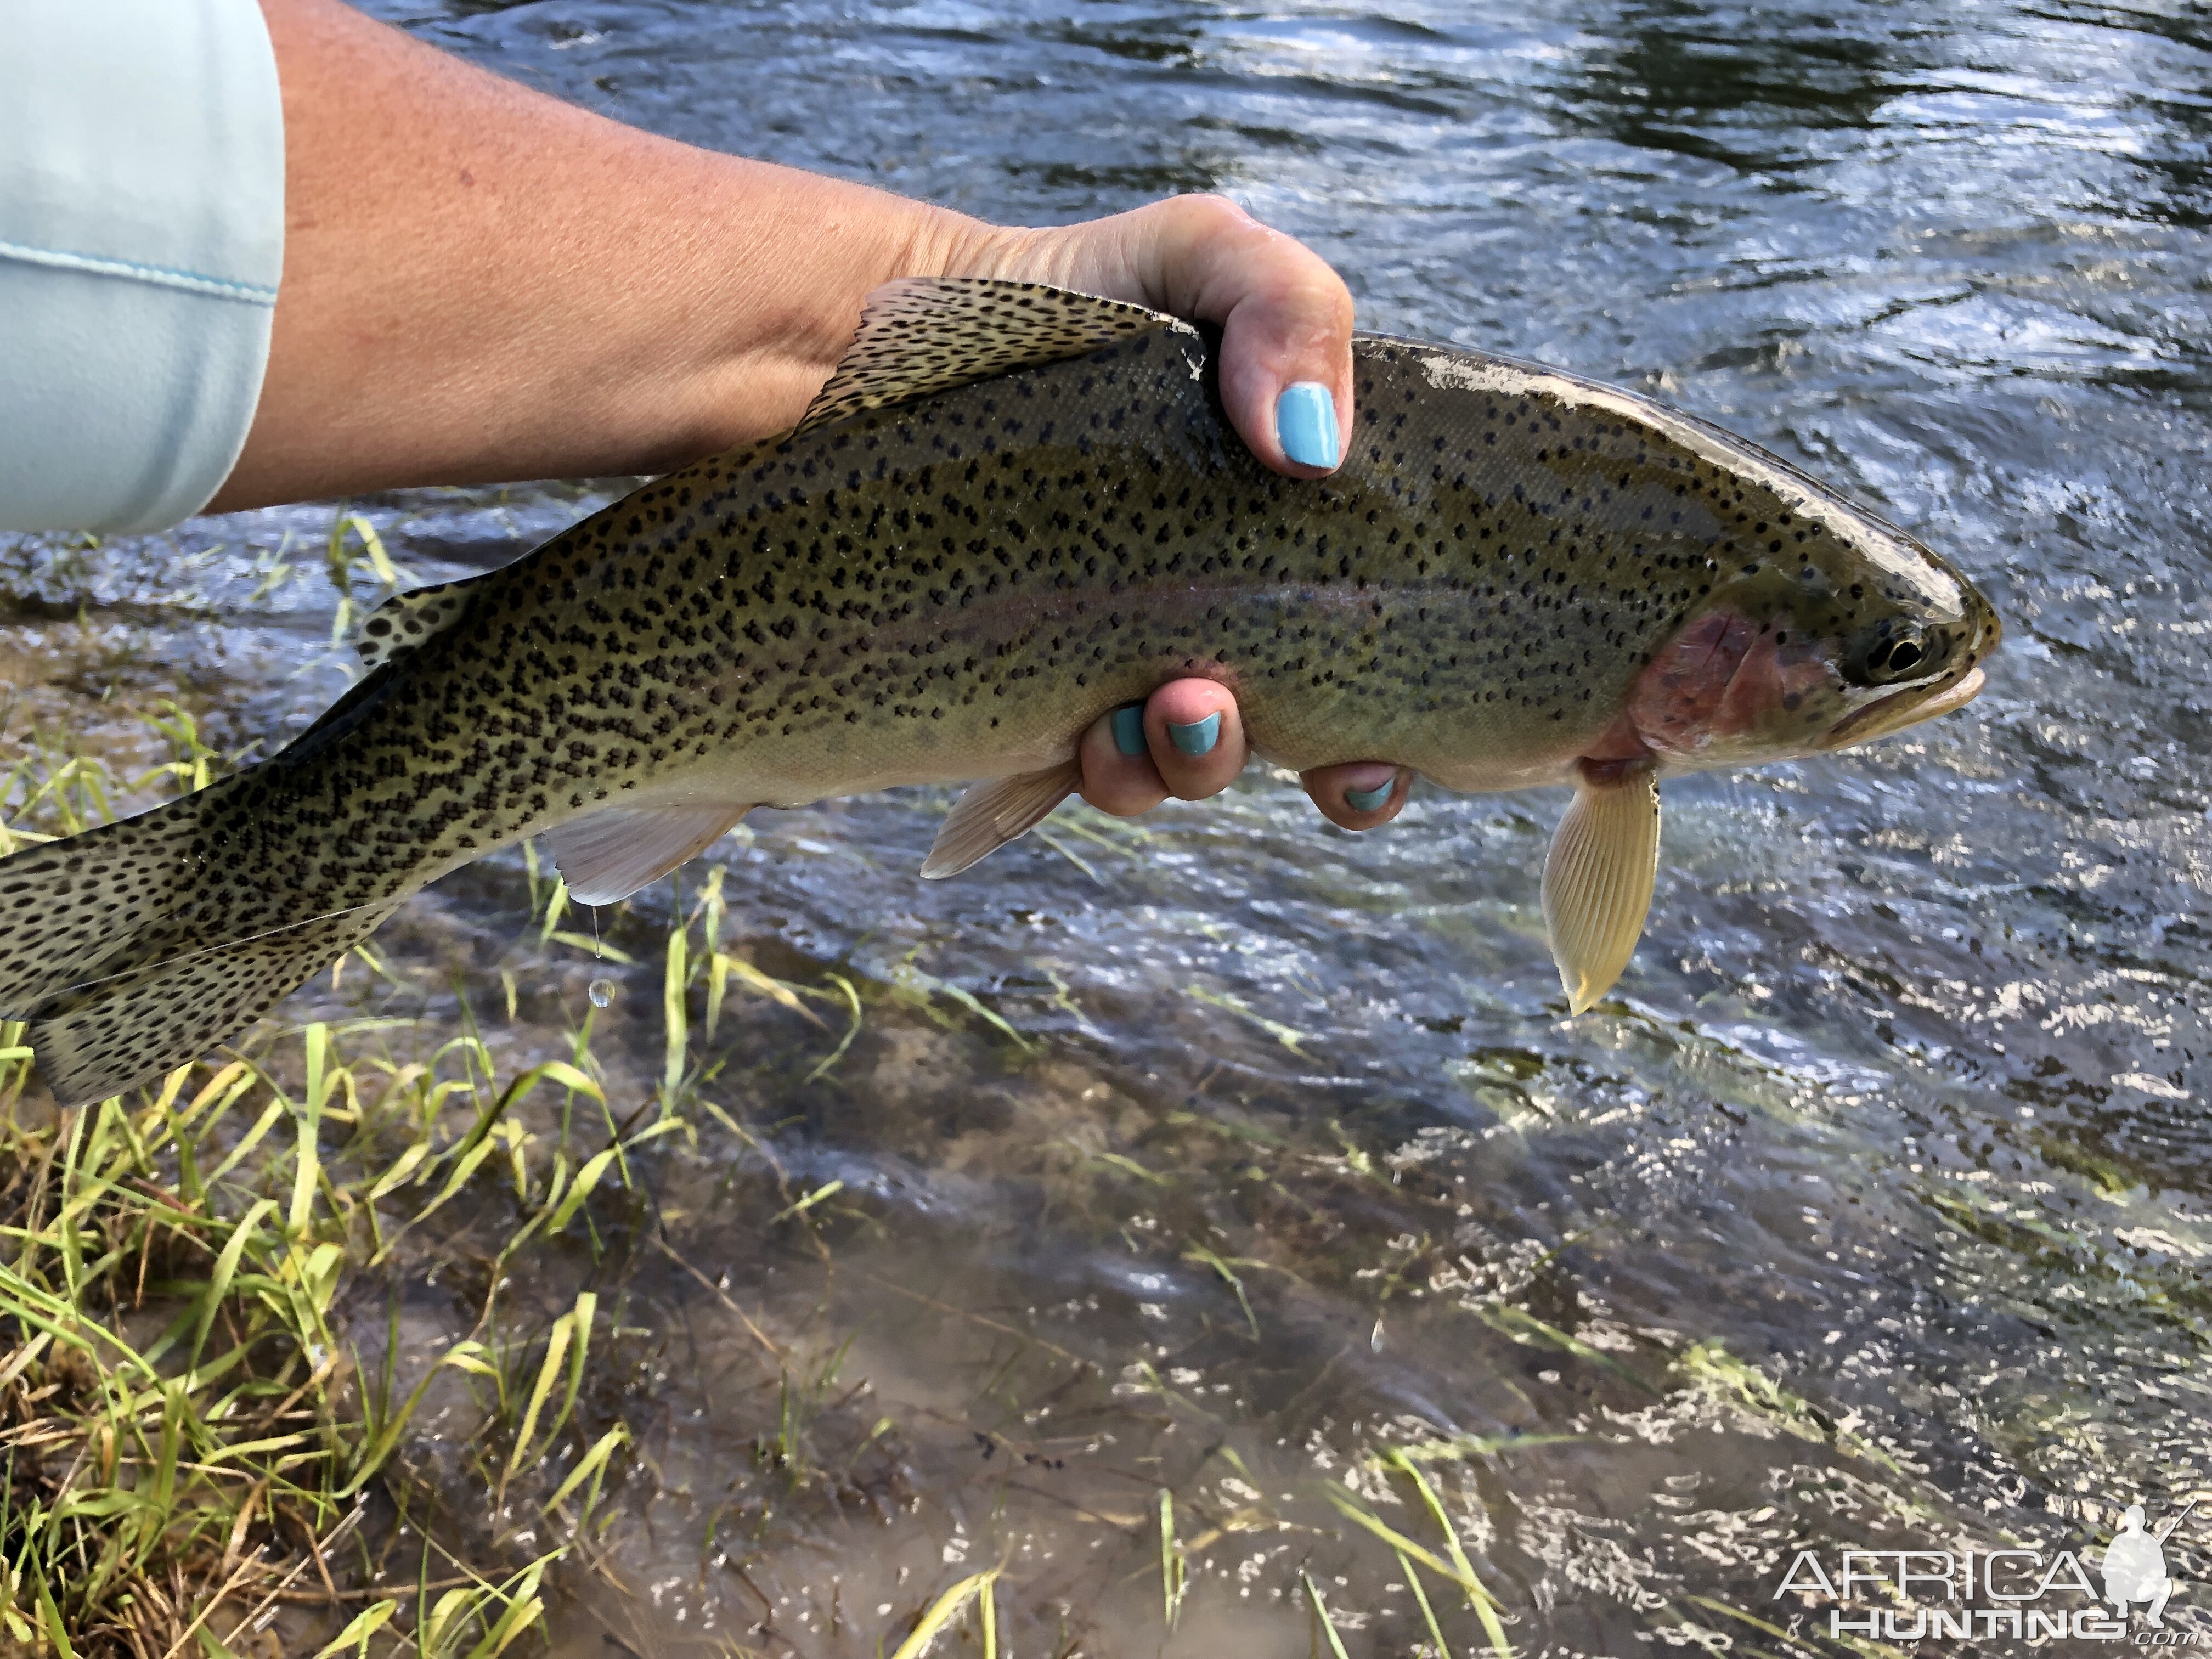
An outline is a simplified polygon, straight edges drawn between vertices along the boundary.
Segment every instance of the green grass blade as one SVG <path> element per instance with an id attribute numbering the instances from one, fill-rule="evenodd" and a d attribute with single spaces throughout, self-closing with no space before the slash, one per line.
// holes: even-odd
<path id="1" fill-rule="evenodd" d="M 848 1003 L 850 1011 L 850 1023 L 847 1030 L 832 1052 L 809 1073 L 804 1081 L 810 1085 L 827 1073 L 846 1054 L 860 1029 L 863 1017 L 861 1003 L 857 990 L 848 979 L 839 975 L 832 974 L 827 976 L 842 993 Z"/>
<path id="2" fill-rule="evenodd" d="M 356 1647 L 360 1656 L 366 1656 L 369 1638 L 384 1626 L 398 1612 L 400 1603 L 396 1600 L 386 1600 L 374 1604 L 355 1617 L 339 1634 L 314 1655 L 313 1659 L 331 1659 L 349 1647 Z"/>
<path id="3" fill-rule="evenodd" d="M 1493 1600 L 1480 1584 L 1439 1497 L 1414 1462 L 1399 1454 L 1385 1460 L 1411 1480 L 1434 1522 L 1443 1534 L 1455 1568 L 1474 1605 L 1494 1652 L 1503 1657 L 1511 1653 Z"/>
<path id="4" fill-rule="evenodd" d="M 188 1372 L 196 1368 L 216 1317 L 234 1278 L 240 1262 L 264 1217 L 275 1213 L 275 1201 L 264 1198 L 256 1202 L 238 1224 L 217 1259 L 205 1291 L 186 1367 Z"/>
<path id="5" fill-rule="evenodd" d="M 1437 1649 L 1437 1659 L 1451 1659 L 1450 1651 L 1440 1628 L 1435 1613 L 1412 1562 L 1401 1552 L 1396 1554 L 1401 1569 L 1421 1612 L 1425 1626 Z"/>
<path id="6" fill-rule="evenodd" d="M 547 1348 L 530 1396 L 502 1480 L 531 1466 L 531 1443 L 542 1411 L 560 1378 L 562 1366 L 575 1328 L 575 1315 L 572 1312 L 556 1319 L 549 1334 Z"/>
<path id="7" fill-rule="evenodd" d="M 1301 1568 L 1299 1576 L 1320 1622 L 1334 1659 L 1349 1659 L 1346 1650 L 1328 1612 L 1321 1591 L 1309 1572 Z"/>
<path id="8" fill-rule="evenodd" d="M 625 1425 L 618 1424 L 598 1439 L 541 1508 L 540 1514 L 549 1514 L 568 1499 L 586 1480 L 594 1480 L 617 1449 L 629 1442 L 629 1432 Z"/>
<path id="9" fill-rule="evenodd" d="M 1164 1623 L 1171 1632 L 1176 1625 L 1184 1590 L 1184 1565 L 1176 1547 L 1172 1495 L 1169 1489 L 1163 1487 L 1158 1498 L 1159 1552 Z"/>
<path id="10" fill-rule="evenodd" d="M 891 1659 L 919 1659 L 939 1633 L 956 1619 L 969 1601 L 1000 1576 L 996 1568 L 963 1578 L 945 1592 L 923 1614 L 910 1634 L 894 1652 Z"/>

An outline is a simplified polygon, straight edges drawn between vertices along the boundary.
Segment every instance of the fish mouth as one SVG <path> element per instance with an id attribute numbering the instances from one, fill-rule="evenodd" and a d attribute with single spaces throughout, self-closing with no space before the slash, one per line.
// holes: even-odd
<path id="1" fill-rule="evenodd" d="M 1904 687 L 1856 710 L 1832 728 L 1818 746 L 1823 750 L 1831 750 L 1892 733 L 1962 707 L 1982 690 L 1985 678 L 1982 667 L 1976 665 L 1954 684 L 1929 695 L 1926 686 Z"/>

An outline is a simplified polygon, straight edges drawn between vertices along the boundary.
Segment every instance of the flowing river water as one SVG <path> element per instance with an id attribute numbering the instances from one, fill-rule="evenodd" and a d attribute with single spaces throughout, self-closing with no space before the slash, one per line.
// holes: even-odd
<path id="1" fill-rule="evenodd" d="M 998 1565 L 998 1642 L 1018 1656 L 1328 1652 L 1314 1591 L 1352 1659 L 1429 1641 L 1417 1580 L 1455 1654 L 1491 1639 L 1449 1578 L 1406 1559 L 1346 1506 L 1443 1557 L 1417 1468 L 1523 1653 L 2008 1651 L 2010 1633 L 1832 1635 L 1827 1597 L 1776 1591 L 1802 1551 L 2020 1548 L 2094 1564 L 2131 1500 L 2158 1526 L 2212 1487 L 2212 1131 L 2203 1114 L 2212 861 L 2212 23 L 2190 1 L 1981 0 L 1317 6 L 977 0 L 378 4 L 380 14 L 500 72 L 678 138 L 865 179 L 1008 222 L 1062 222 L 1188 189 L 1225 191 L 1339 265 L 1370 328 L 1509 351 L 1644 390 L 1724 423 L 1875 504 L 1965 568 L 2008 620 L 1986 694 L 1963 713 L 1858 752 L 1672 785 L 1650 931 L 1614 997 L 1570 1023 L 1543 943 L 1536 880 L 1559 798 L 1418 798 L 1388 831 L 1355 838 L 1320 824 L 1291 781 L 1255 766 L 1226 797 L 1121 825 L 1078 812 L 945 884 L 915 874 L 947 798 L 916 791 L 755 817 L 704 860 L 599 920 L 629 965 L 539 933 L 522 857 L 493 859 L 419 898 L 379 939 L 392 973 L 302 992 L 291 1013 L 405 1019 L 377 1039 L 425 1061 L 472 1016 L 503 1065 L 567 1055 L 586 1021 L 617 1115 L 650 1109 L 664 1064 L 664 939 L 720 866 L 723 949 L 810 996 L 780 1000 L 738 979 L 712 1039 L 694 1029 L 687 1124 L 635 1152 L 636 1198 L 594 1205 L 506 1266 L 505 1316 L 532 1333 L 592 1288 L 601 1308 L 574 1443 L 628 1425 L 589 1542 L 551 1578 L 556 1653 L 880 1655 L 960 1576 Z M 0 543 L 10 744 L 63 728 L 129 750 L 124 710 L 176 696 L 228 748 L 296 731 L 346 682 L 321 556 L 329 505 L 195 521 L 170 538 Z M 618 485 L 397 495 L 354 505 L 416 580 L 442 580 L 514 557 Z M 353 1337 L 377 1350 L 395 1286 L 408 1366 L 470 1328 L 512 1213 L 495 1194 L 425 1232 L 396 1281 L 364 1277 Z M 483 1516 L 459 1378 L 418 1419 L 395 1474 Z M 2170 1534 L 2167 1629 L 2212 1641 L 2212 1512 Z M 2065 1577 L 2033 1608 L 2086 1607 Z"/>

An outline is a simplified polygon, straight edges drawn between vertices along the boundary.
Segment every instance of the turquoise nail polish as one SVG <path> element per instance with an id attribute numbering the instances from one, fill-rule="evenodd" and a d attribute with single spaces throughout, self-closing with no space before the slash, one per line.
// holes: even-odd
<path id="1" fill-rule="evenodd" d="M 1195 722 L 1182 724 L 1169 722 L 1167 731 L 1176 749 L 1183 754 L 1194 757 L 1205 755 L 1212 750 L 1218 741 L 1222 715 L 1218 712 Z"/>
<path id="2" fill-rule="evenodd" d="M 1299 465 L 1332 469 L 1339 463 L 1340 439 L 1333 397 L 1328 389 L 1318 382 L 1297 382 L 1286 387 L 1279 396 L 1276 414 L 1279 440 L 1287 458 Z"/>
<path id="3" fill-rule="evenodd" d="M 1395 778 L 1369 790 L 1346 789 L 1345 801 L 1355 811 L 1364 813 L 1376 810 L 1387 802 L 1394 790 L 1395 781 Z"/>
<path id="4" fill-rule="evenodd" d="M 1130 703 L 1115 709 L 1110 716 L 1113 736 L 1117 750 L 1124 757 L 1135 757 L 1146 753 L 1147 749 L 1144 728 L 1144 706 L 1140 703 Z"/>

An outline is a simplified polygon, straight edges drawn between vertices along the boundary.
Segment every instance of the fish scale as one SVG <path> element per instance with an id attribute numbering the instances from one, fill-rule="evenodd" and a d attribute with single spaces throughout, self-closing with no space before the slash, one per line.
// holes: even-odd
<path id="1" fill-rule="evenodd" d="M 1028 284 L 899 283 L 873 297 L 854 349 L 799 428 L 653 482 L 497 572 L 397 599 L 364 627 L 366 678 L 273 760 L 150 813 L 0 861 L 0 1009 L 32 1022 L 32 1042 L 58 1095 L 92 1098 L 162 1073 L 238 1029 L 441 873 L 526 836 L 547 834 L 573 892 L 607 902 L 699 851 L 746 811 L 905 784 L 972 781 L 923 872 L 949 874 L 1034 824 L 1075 786 L 1074 744 L 1094 719 L 1182 675 L 1230 686 L 1255 751 L 1297 769 L 1379 757 L 1461 790 L 1577 785 L 1544 895 L 1571 1004 L 1583 1007 L 1625 964 L 1650 897 L 1657 811 L 1606 804 L 1665 770 L 1810 753 L 1849 719 L 1881 731 L 1971 695 L 1996 623 L 1971 586 L 1913 541 L 1748 445 L 1638 398 L 1529 364 L 1377 336 L 1353 342 L 1358 424 L 1342 467 L 1323 481 L 1289 480 L 1255 462 L 1220 410 L 1211 338 L 1156 313 Z M 1895 684 L 1859 671 L 1909 638 L 1929 672 Z"/>

